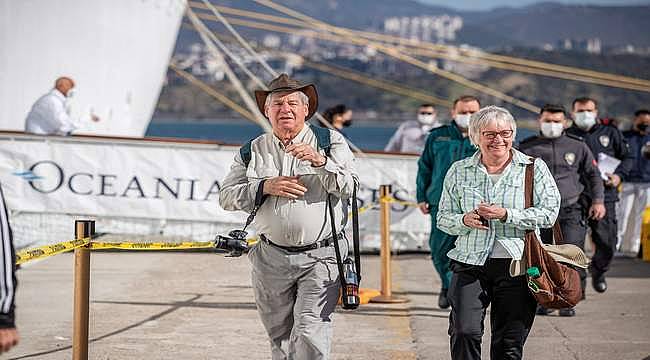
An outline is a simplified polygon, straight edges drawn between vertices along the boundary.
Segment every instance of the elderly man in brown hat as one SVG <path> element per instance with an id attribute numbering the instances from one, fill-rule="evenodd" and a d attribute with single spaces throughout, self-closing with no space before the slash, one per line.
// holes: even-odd
<path id="1" fill-rule="evenodd" d="M 269 83 L 269 91 L 255 91 L 258 108 L 271 121 L 273 133 L 260 135 L 240 149 L 220 191 L 220 205 L 227 210 L 257 211 L 254 225 L 261 240 L 251 248 L 248 255 L 252 265 L 252 281 L 258 312 L 270 338 L 273 359 L 329 359 L 332 332 L 332 317 L 339 295 L 339 283 L 333 237 L 337 237 L 342 254 L 347 254 L 348 246 L 341 232 L 346 222 L 346 209 L 358 179 L 354 167 L 354 156 L 340 132 L 310 126 L 305 122 L 315 113 L 318 103 L 317 92 L 313 84 L 303 85 L 283 74 Z M 334 208 L 334 222 L 338 235 L 332 232 L 329 204 Z"/>

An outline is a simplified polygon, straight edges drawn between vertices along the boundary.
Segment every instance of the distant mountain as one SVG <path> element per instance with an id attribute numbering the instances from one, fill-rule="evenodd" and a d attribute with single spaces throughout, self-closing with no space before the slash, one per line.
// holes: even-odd
<path id="1" fill-rule="evenodd" d="M 566 38 L 575 39 L 599 38 L 604 46 L 618 46 L 630 44 L 643 47 L 650 46 L 650 31 L 648 31 L 648 19 L 650 19 L 650 6 L 588 6 L 566 5 L 555 3 L 541 3 L 521 8 L 498 8 L 487 12 L 465 15 L 468 23 L 495 34 L 506 36 L 513 41 L 529 46 L 540 45 L 547 43 L 555 44 L 556 42 Z"/>
<path id="2" fill-rule="evenodd" d="M 456 15 L 463 18 L 463 27 L 457 34 L 457 42 L 485 48 L 516 46 L 540 46 L 548 43 L 554 45 L 565 39 L 579 40 L 599 37 L 603 46 L 621 46 L 630 44 L 639 47 L 650 47 L 650 32 L 648 28 L 648 19 L 650 19 L 650 5 L 626 6 L 567 5 L 556 3 L 540 3 L 519 8 L 498 8 L 487 11 L 462 11 L 444 7 L 427 5 L 411 0 L 276 0 L 281 4 L 318 19 L 336 25 L 358 29 L 381 29 L 386 18 L 393 17 L 429 15 Z M 249 0 L 211 0 L 215 4 L 277 15 L 284 15 Z M 260 31 L 248 31 L 256 36 Z"/>

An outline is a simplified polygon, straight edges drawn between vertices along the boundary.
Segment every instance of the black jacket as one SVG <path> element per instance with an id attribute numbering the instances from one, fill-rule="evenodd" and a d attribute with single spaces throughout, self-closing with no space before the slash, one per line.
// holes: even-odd
<path id="1" fill-rule="evenodd" d="M 617 168 L 614 173 L 620 177 L 623 181 L 627 180 L 632 166 L 632 160 L 629 156 L 629 148 L 621 132 L 615 127 L 610 125 L 596 124 L 589 131 L 585 131 L 574 125 L 567 130 L 567 133 L 585 142 L 593 153 L 594 157 L 598 160 L 598 154 L 603 153 L 617 159 L 621 160 L 621 163 Z M 613 202 L 618 200 L 618 192 L 615 187 L 605 186 L 605 202 Z"/>
<path id="2" fill-rule="evenodd" d="M 586 188 L 589 198 L 596 202 L 604 202 L 604 191 L 603 182 L 591 151 L 585 143 L 568 135 L 564 135 L 554 139 L 541 136 L 533 136 L 522 141 L 519 146 L 519 150 L 530 156 L 541 158 L 545 161 L 554 177 L 561 195 L 561 206 L 563 207 L 575 204 Z"/>
<path id="3" fill-rule="evenodd" d="M 9 225 L 8 213 L 1 185 L 0 188 L 0 266 L 0 328 L 15 328 L 14 315 L 14 307 L 15 291 L 17 284 L 15 273 L 15 254 L 13 244 L 13 238 L 11 229 Z"/>
<path id="4" fill-rule="evenodd" d="M 646 145 L 650 147 L 650 134 L 643 135 L 636 131 L 631 130 L 623 132 L 623 136 L 629 146 L 632 166 L 628 177 L 625 181 L 639 183 L 650 183 L 650 159 L 643 156 L 643 149 Z"/>

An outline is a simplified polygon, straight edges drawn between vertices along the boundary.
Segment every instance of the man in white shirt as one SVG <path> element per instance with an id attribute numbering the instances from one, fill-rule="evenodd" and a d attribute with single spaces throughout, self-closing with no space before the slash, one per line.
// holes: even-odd
<path id="1" fill-rule="evenodd" d="M 74 120 L 69 115 L 66 108 L 66 101 L 75 85 L 74 81 L 68 77 L 61 77 L 56 80 L 54 88 L 49 92 L 38 99 L 33 105 L 26 119 L 25 128 L 25 132 L 41 135 L 68 135 L 78 127 Z M 98 117 L 92 115 L 92 121 L 99 121 Z"/>
<path id="2" fill-rule="evenodd" d="M 354 157 L 342 133 L 307 125 L 305 121 L 317 111 L 318 99 L 314 84 L 303 84 L 283 74 L 269 83 L 268 90 L 255 91 L 257 103 L 261 113 L 271 121 L 273 133 L 260 135 L 236 153 L 232 166 L 221 187 L 219 202 L 223 209 L 231 211 L 242 210 L 250 213 L 256 212 L 254 224 L 261 241 L 249 250 L 248 256 L 252 265 L 252 283 L 258 312 L 271 342 L 271 359 L 276 360 L 298 359 L 325 360 L 330 358 L 332 331 L 332 317 L 340 292 L 334 245 L 340 239 L 341 254 L 348 255 L 347 241 L 342 235 L 347 218 L 346 211 L 359 177 L 354 168 Z M 328 141 L 318 135 L 323 132 Z"/>
<path id="3" fill-rule="evenodd" d="M 415 153 L 420 154 L 424 148 L 425 142 L 428 135 L 431 130 L 442 125 L 436 118 L 436 111 L 433 105 L 429 104 L 421 104 L 418 111 L 417 120 L 410 120 L 403 123 L 391 138 L 385 148 L 386 152 L 394 152 Z"/>

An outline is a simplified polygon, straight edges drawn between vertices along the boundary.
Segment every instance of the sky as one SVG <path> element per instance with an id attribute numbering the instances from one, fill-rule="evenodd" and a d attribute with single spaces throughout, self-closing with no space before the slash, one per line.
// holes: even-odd
<path id="1" fill-rule="evenodd" d="M 422 3 L 444 6 L 464 10 L 487 10 L 495 7 L 504 6 L 519 7 L 539 2 L 541 0 L 416 0 Z M 646 5 L 650 4 L 650 0 L 552 0 L 550 1 L 568 4 L 610 5 L 637 5 L 642 4 Z"/>

